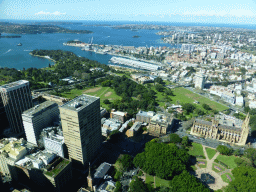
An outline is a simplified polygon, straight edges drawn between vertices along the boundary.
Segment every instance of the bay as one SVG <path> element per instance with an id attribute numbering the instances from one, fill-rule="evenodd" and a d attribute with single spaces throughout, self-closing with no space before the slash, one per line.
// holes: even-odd
<path id="1" fill-rule="evenodd" d="M 97 44 L 114 45 L 133 46 L 137 47 L 142 46 L 155 46 L 153 47 L 162 46 L 172 46 L 165 43 L 160 40 L 161 36 L 155 34 L 158 30 L 142 30 L 134 31 L 123 29 L 114 29 L 108 26 L 88 26 L 67 24 L 63 25 L 58 26 L 76 30 L 90 30 L 95 33 L 89 34 L 63 34 L 59 33 L 49 34 L 21 34 L 22 38 L 18 38 L 8 39 L 4 38 L 0 39 L 0 67 L 6 67 L 20 69 L 33 67 L 36 68 L 41 68 L 46 67 L 50 64 L 54 63 L 48 59 L 40 58 L 29 55 L 29 52 L 35 49 L 60 50 L 70 51 L 81 57 L 85 57 L 91 60 L 95 60 L 99 62 L 104 64 L 108 64 L 109 59 L 113 56 L 109 55 L 103 55 L 92 52 L 83 51 L 77 47 L 63 46 L 63 42 L 64 43 L 68 41 L 77 39 L 84 42 L 88 43 L 93 36 L 93 43 Z M 133 38 L 134 35 L 142 36 L 139 38 Z M 22 46 L 18 46 L 16 45 L 22 42 Z M 87 22 L 86 25 L 95 24 Z M 3 34 L 4 35 L 16 35 L 14 34 Z"/>

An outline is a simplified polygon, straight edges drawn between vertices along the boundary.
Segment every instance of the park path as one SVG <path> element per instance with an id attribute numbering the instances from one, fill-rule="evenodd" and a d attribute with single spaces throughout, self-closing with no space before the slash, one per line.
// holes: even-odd
<path id="1" fill-rule="evenodd" d="M 106 90 L 101 93 L 98 97 L 101 97 L 104 93 L 108 92 L 106 91 L 110 88 L 109 86 Z"/>
<path id="2" fill-rule="evenodd" d="M 207 155 L 206 149 L 204 145 L 202 145 L 203 147 L 204 157 L 205 155 L 207 163 L 206 168 L 201 168 L 199 166 L 195 166 L 198 168 L 199 167 L 195 172 L 196 172 L 196 176 L 199 178 L 201 178 L 201 174 L 204 173 L 208 173 L 214 177 L 215 179 L 215 183 L 213 184 L 208 184 L 209 188 L 214 189 L 212 190 L 217 190 L 222 188 L 223 187 L 228 185 L 228 183 L 224 182 L 219 174 L 212 170 L 212 165 L 214 161 L 217 157 L 219 154 L 219 152 L 216 153 L 212 159 L 209 159 Z"/>

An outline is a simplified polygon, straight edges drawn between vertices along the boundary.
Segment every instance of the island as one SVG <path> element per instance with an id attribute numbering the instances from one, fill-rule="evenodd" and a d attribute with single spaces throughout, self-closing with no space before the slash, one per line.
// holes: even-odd
<path id="1" fill-rule="evenodd" d="M 17 24 L 6 22 L 0 22 L 0 33 L 6 32 L 4 33 L 21 34 L 32 34 L 51 33 L 75 33 L 86 34 L 93 33 L 92 31 L 86 30 L 72 30 L 68 29 L 53 25 L 33 25 L 21 24 Z"/>

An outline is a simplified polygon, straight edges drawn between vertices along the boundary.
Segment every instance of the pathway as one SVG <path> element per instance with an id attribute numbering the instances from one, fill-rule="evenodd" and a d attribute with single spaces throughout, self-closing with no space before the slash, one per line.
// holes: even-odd
<path id="1" fill-rule="evenodd" d="M 109 87 L 101 93 L 98 97 L 100 97 L 107 92 L 110 87 Z"/>
<path id="2" fill-rule="evenodd" d="M 213 184 L 208 184 L 209 187 L 214 190 L 221 189 L 223 187 L 228 185 L 228 183 L 224 182 L 221 177 L 221 175 L 212 170 L 212 165 L 214 161 L 217 157 L 219 154 L 219 152 L 216 153 L 212 159 L 209 159 L 206 152 L 205 146 L 201 145 L 203 146 L 204 157 L 205 155 L 207 162 L 206 168 L 200 168 L 195 171 L 198 178 L 201 178 L 201 174 L 204 173 L 208 173 L 214 177 L 215 179 L 215 183 Z"/>

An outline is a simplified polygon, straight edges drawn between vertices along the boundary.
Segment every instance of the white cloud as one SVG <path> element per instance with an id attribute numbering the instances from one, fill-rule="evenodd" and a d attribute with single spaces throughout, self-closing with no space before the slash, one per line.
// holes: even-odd
<path id="1" fill-rule="evenodd" d="M 58 11 L 56 11 L 52 13 L 48 12 L 41 11 L 39 12 L 34 14 L 37 15 L 54 15 L 58 16 L 61 15 L 65 15 L 66 13 L 67 12 L 63 13 L 62 13 Z"/>

